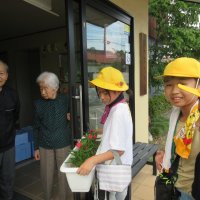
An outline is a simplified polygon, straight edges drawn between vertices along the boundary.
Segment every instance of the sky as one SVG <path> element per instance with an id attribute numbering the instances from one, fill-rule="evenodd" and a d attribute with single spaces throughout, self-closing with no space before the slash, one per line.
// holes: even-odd
<path id="1" fill-rule="evenodd" d="M 128 51 L 129 47 L 128 38 L 130 33 L 129 26 L 119 21 L 117 21 L 109 25 L 104 29 L 105 28 L 96 25 L 90 24 L 92 23 L 87 23 L 87 47 L 88 49 L 92 47 L 93 47 L 97 50 L 104 50 L 104 40 L 106 40 L 106 50 L 115 52 L 120 50 L 127 51 Z"/>

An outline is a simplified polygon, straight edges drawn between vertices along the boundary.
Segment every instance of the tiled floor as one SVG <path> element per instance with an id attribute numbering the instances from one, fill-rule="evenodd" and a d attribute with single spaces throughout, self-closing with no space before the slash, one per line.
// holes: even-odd
<path id="1" fill-rule="evenodd" d="M 31 160 L 27 162 L 16 167 L 16 174 L 15 187 L 15 191 L 24 195 L 34 200 L 43 200 L 43 194 L 42 187 L 40 179 L 39 168 L 39 162 L 38 162 Z"/>
<path id="2" fill-rule="evenodd" d="M 156 176 L 152 175 L 152 165 L 145 165 L 143 169 L 135 176 L 132 182 L 132 200 L 154 200 L 154 185 Z"/>
<path id="3" fill-rule="evenodd" d="M 31 200 L 31 199 L 23 195 L 16 192 L 14 194 L 14 200 Z"/>
<path id="4" fill-rule="evenodd" d="M 44 199 L 44 195 L 40 178 L 40 174 L 39 161 L 31 160 L 29 160 L 24 163 L 20 164 L 17 166 L 16 167 L 16 171 L 15 190 L 16 192 L 23 195 L 28 197 L 33 200 L 42 200 Z M 60 200 L 57 196 L 57 176 L 55 172 L 53 191 L 53 195 L 52 200 Z M 72 192 L 68 200 L 72 200 Z"/>
<path id="5" fill-rule="evenodd" d="M 39 170 L 39 162 L 38 162 L 31 160 L 23 164 L 16 166 L 16 176 L 15 191 L 24 195 L 28 197 L 33 200 L 43 200 L 43 193 L 40 179 Z M 154 200 L 153 187 L 154 189 L 155 176 L 152 175 L 152 166 L 147 164 L 133 180 L 132 183 L 132 200 Z M 56 197 L 56 193 L 57 189 L 56 184 L 54 185 L 53 200 L 61 200 Z"/>

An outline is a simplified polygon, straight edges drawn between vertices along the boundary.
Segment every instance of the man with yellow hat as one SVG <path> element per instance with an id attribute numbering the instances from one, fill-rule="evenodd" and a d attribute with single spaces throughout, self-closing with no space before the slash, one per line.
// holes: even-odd
<path id="1" fill-rule="evenodd" d="M 102 69 L 94 80 L 90 81 L 92 85 L 96 86 L 97 93 L 99 97 L 105 105 L 105 110 L 102 116 L 101 121 L 103 125 L 103 131 L 102 140 L 96 155 L 86 160 L 80 167 L 77 172 L 77 173 L 81 175 L 85 175 L 89 173 L 94 166 L 100 163 L 110 164 L 114 157 L 114 156 L 111 150 L 115 150 L 120 157 L 122 162 L 122 164 L 131 166 L 133 157 L 132 138 L 133 130 L 132 119 L 129 107 L 124 97 L 123 92 L 128 90 L 128 85 L 127 85 L 121 72 L 114 68 L 109 66 Z M 109 200 L 124 200 L 127 194 L 128 183 L 127 186 L 122 192 L 110 192 L 109 196 Z M 115 181 L 116 183 L 117 178 L 117 176 Z"/>
<path id="2" fill-rule="evenodd" d="M 200 151 L 200 135 L 199 128 L 195 125 L 200 116 L 200 113 L 198 107 L 199 102 L 198 98 L 195 94 L 199 92 L 200 65 L 199 61 L 192 58 L 185 57 L 181 57 L 174 60 L 167 65 L 162 76 L 164 80 L 164 90 L 166 99 L 173 105 L 173 109 L 170 118 L 169 129 L 165 148 L 165 152 L 159 151 L 156 157 L 156 162 L 158 170 L 162 172 L 165 171 L 169 171 L 172 163 L 177 155 L 180 156 L 179 164 L 177 171 L 178 177 L 175 186 L 180 193 L 179 200 L 193 200 L 191 193 L 192 188 L 192 184 L 194 180 L 194 172 L 195 160 L 197 156 Z M 187 92 L 189 87 L 191 93 Z"/>

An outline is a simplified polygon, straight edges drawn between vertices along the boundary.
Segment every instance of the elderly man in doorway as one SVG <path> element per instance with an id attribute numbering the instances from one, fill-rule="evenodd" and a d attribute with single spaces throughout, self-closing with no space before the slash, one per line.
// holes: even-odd
<path id="1" fill-rule="evenodd" d="M 20 106 L 19 99 L 17 94 L 14 90 L 7 86 L 6 87 L 6 82 L 8 78 L 8 68 L 7 64 L 0 60 L 0 199 L 3 200 L 13 200 L 14 176 L 15 178 L 15 146 L 14 148 L 15 140 L 15 127 L 19 117 L 19 110 Z"/>

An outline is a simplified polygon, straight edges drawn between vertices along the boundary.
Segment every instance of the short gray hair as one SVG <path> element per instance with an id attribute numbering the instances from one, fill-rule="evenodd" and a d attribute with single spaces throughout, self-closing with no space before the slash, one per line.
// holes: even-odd
<path id="1" fill-rule="evenodd" d="M 59 87 L 59 80 L 56 74 L 55 74 L 51 72 L 43 72 L 37 77 L 36 82 L 37 84 L 38 82 L 38 84 L 42 82 L 47 86 L 53 89 L 58 89 Z"/>
<path id="2" fill-rule="evenodd" d="M 6 71 L 7 73 L 9 68 L 8 65 L 6 63 L 1 60 L 0 61 L 0 65 L 3 65 Z"/>

